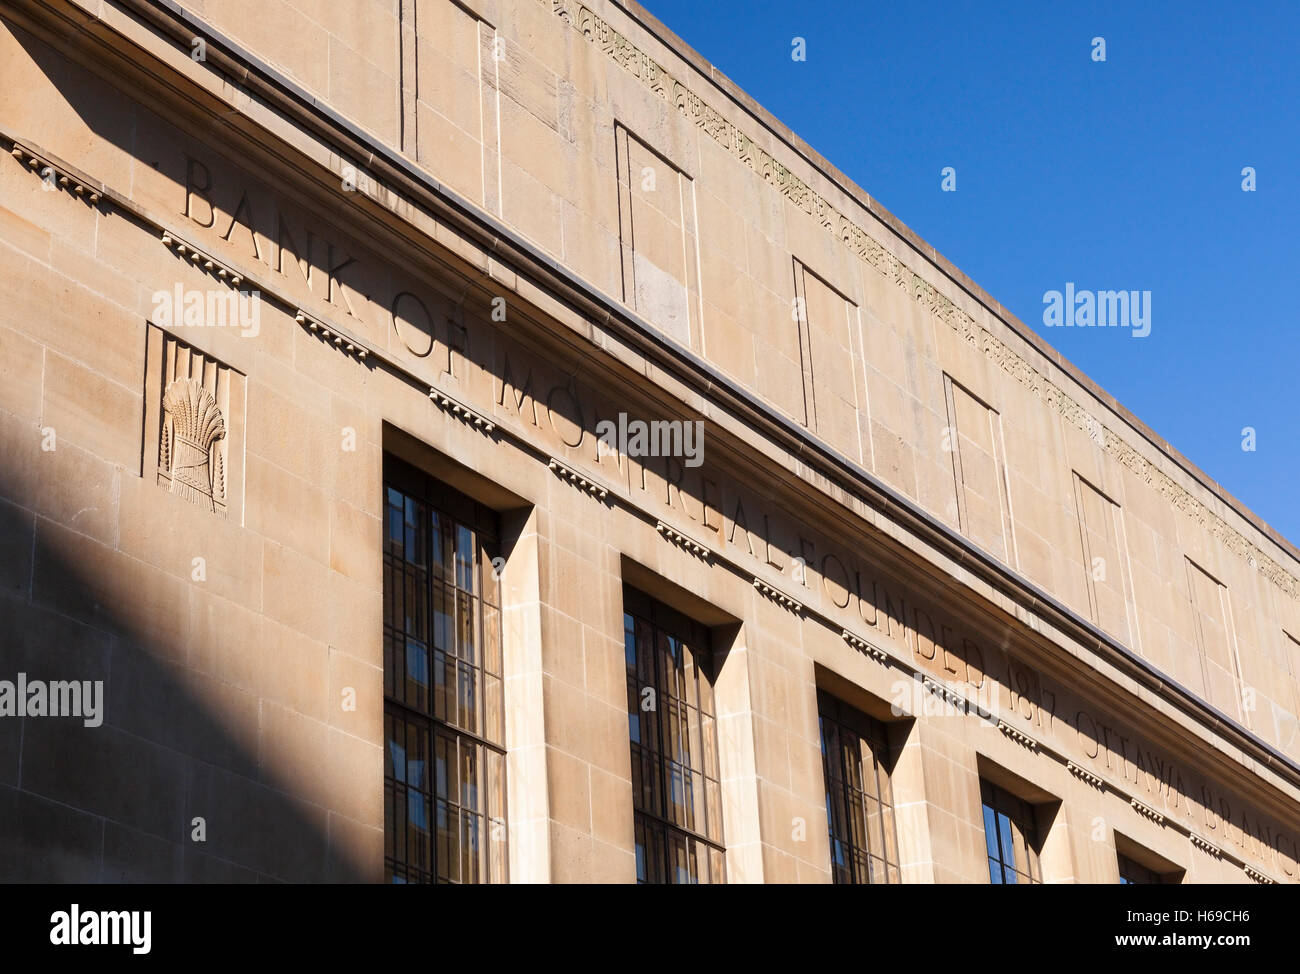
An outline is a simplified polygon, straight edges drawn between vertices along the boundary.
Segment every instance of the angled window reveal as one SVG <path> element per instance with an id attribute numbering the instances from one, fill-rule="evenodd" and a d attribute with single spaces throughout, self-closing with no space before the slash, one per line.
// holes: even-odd
<path id="1" fill-rule="evenodd" d="M 1174 885 L 1182 883 L 1186 872 L 1185 868 L 1167 859 L 1135 841 L 1126 835 L 1116 832 L 1114 836 L 1118 881 L 1122 885 Z"/>

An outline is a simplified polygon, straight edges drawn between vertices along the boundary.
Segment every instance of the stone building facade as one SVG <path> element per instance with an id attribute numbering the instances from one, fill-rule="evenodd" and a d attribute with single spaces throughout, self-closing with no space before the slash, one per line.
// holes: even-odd
<path id="1" fill-rule="evenodd" d="M 9 0 L 0 10 L 0 658 L 0 824 L 0 879 L 53 880 L 956 882 L 1292 882 L 1300 879 L 1300 554 L 637 5 L 607 0 Z M 98 721 L 49 714 L 68 682 L 104 693 Z"/>

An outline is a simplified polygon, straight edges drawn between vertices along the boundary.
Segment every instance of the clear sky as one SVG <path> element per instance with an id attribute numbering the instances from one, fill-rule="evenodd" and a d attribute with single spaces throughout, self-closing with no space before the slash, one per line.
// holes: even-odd
<path id="1" fill-rule="evenodd" d="M 651 12 L 1227 490 L 1293 542 L 1300 545 L 1300 421 L 1300 318 L 1296 298 L 1300 262 L 1300 1 L 1185 3 L 1170 0 L 892 3 L 841 0 L 641 0 Z M 1068 283 L 1080 289 L 1151 291 L 1151 334 L 1135 339 L 1128 328 L 1045 328 L 1043 295 Z M 956 192 L 943 192 L 941 171 L 956 170 Z M 1244 167 L 1256 170 L 1256 191 L 1242 191 Z M 1105 38 L 1105 62 L 1094 61 L 1092 38 Z M 806 61 L 792 59 L 795 37 L 806 39 Z M 1255 429 L 1255 451 L 1243 450 L 1245 426 Z"/>

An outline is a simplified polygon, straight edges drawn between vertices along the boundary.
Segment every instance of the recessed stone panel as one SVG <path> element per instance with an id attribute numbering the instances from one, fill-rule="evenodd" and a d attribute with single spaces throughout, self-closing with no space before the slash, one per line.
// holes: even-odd
<path id="1" fill-rule="evenodd" d="M 1131 574 L 1121 509 L 1114 501 L 1076 473 L 1073 478 L 1080 529 L 1083 561 L 1088 588 L 1091 615 L 1094 622 L 1133 649 L 1138 649 L 1138 634 L 1134 624 L 1136 619 Z"/>
<path id="2" fill-rule="evenodd" d="M 699 271 L 694 184 L 684 170 L 618 123 L 615 128 L 624 301 L 685 347 L 698 348 L 700 341 Z"/>
<path id="3" fill-rule="evenodd" d="M 974 542 L 1005 563 L 1016 565 L 1000 414 L 945 373 L 944 382 L 948 426 L 944 433 L 943 447 L 951 456 L 961 530 Z"/>
<path id="4" fill-rule="evenodd" d="M 174 496 L 238 523 L 243 523 L 245 376 L 190 344 L 151 324 L 148 330 L 145 391 L 144 475 Z"/>

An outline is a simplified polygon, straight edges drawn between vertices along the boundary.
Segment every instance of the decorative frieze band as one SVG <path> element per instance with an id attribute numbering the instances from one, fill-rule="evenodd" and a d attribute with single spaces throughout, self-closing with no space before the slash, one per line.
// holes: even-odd
<path id="1" fill-rule="evenodd" d="M 1215 858 L 1222 858 L 1222 850 L 1217 846 L 1199 834 L 1194 832 L 1190 832 L 1189 836 L 1193 845 Z"/>
<path id="2" fill-rule="evenodd" d="M 479 429 L 485 433 L 490 434 L 495 430 L 496 424 L 480 413 L 463 404 L 434 387 L 430 387 L 429 396 L 438 406 L 455 417 Z"/>
<path id="3" fill-rule="evenodd" d="M 608 496 L 608 490 L 555 458 L 550 458 L 548 467 L 559 476 L 581 489 L 602 500 Z"/>
<path id="4" fill-rule="evenodd" d="M 1300 581 L 1273 559 L 1087 411 L 1082 405 L 976 320 L 915 273 L 854 220 L 836 208 L 619 31 L 577 0 L 541 0 L 555 15 L 586 38 L 657 97 L 667 102 L 729 153 L 820 224 L 822 228 L 895 285 L 905 290 L 915 302 L 945 322 L 964 340 L 1077 428 L 1091 436 L 1103 449 L 1181 512 L 1186 514 L 1295 600 L 1300 598 Z"/>
<path id="5" fill-rule="evenodd" d="M 1104 790 L 1105 785 L 1103 779 L 1072 761 L 1067 761 L 1067 769 L 1077 777 L 1100 790 Z"/>
<path id="6" fill-rule="evenodd" d="M 999 720 L 997 725 L 999 730 L 1007 736 L 1031 750 L 1037 750 L 1039 746 L 1038 741 L 1007 722 L 1003 720 Z"/>
<path id="7" fill-rule="evenodd" d="M 1150 819 L 1157 824 L 1162 825 L 1165 823 L 1165 816 L 1157 810 L 1141 802 L 1135 798 L 1130 798 L 1130 805 L 1141 814 Z"/>
<path id="8" fill-rule="evenodd" d="M 753 585 L 761 594 L 796 614 L 801 614 L 804 608 L 803 604 L 787 595 L 755 576 L 753 580 Z"/>
<path id="9" fill-rule="evenodd" d="M 1249 878 L 1259 884 L 1271 885 L 1276 884 L 1276 880 L 1248 865 L 1244 865 L 1243 870 Z"/>
<path id="10" fill-rule="evenodd" d="M 360 360 L 365 360 L 369 354 L 367 349 L 332 331 L 327 326 L 312 318 L 300 308 L 295 312 L 295 321 L 311 332 L 342 351 Z"/>
<path id="11" fill-rule="evenodd" d="M 851 646 L 858 651 L 871 656 L 883 664 L 887 664 L 889 659 L 888 654 L 878 647 L 870 643 L 845 628 L 842 632 L 842 638 Z"/>
<path id="12" fill-rule="evenodd" d="M 198 248 L 173 232 L 164 230 L 161 236 L 162 243 L 178 255 L 189 260 L 201 269 L 237 290 L 243 279 L 240 274 Z"/>
<path id="13" fill-rule="evenodd" d="M 673 528 L 661 520 L 656 522 L 656 530 L 670 541 L 708 562 L 711 558 L 711 553 L 709 549 Z"/>
<path id="14" fill-rule="evenodd" d="M 56 186 L 93 205 L 99 205 L 102 198 L 101 192 L 88 183 L 84 177 L 79 177 L 64 169 L 19 142 L 14 141 L 10 154 L 21 163 L 25 163 L 29 170 L 36 174 L 49 186 Z"/>

